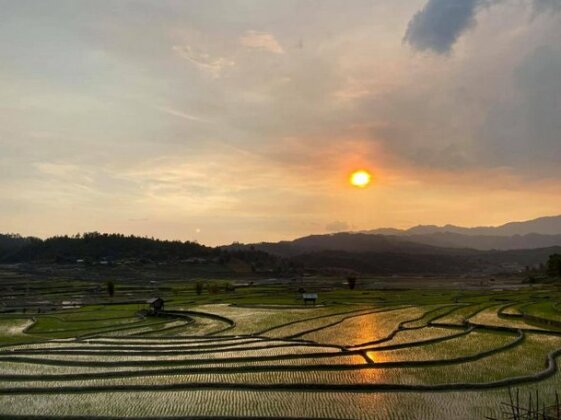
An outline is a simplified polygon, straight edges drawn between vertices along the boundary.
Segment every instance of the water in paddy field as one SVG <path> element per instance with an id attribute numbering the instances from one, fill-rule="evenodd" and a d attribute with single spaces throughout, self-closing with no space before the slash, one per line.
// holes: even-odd
<path id="1" fill-rule="evenodd" d="M 559 374 L 547 369 L 547 356 L 561 347 L 561 337 L 556 327 L 539 321 L 541 316 L 555 321 L 558 315 L 555 299 L 559 292 L 553 289 L 513 290 L 508 292 L 460 290 L 362 290 L 355 293 L 322 291 L 317 307 L 305 307 L 296 301 L 289 305 L 283 297 L 287 286 L 270 284 L 263 289 L 227 297 L 232 303 L 186 302 L 180 294 L 166 299 L 167 315 L 138 317 L 139 304 L 122 302 L 117 305 L 85 304 L 41 314 L 7 313 L 0 316 L 0 331 L 4 342 L 0 350 L 0 404 L 2 415 L 33 415 L 178 416 L 285 416 L 347 418 L 477 418 L 500 415 L 500 403 L 506 400 L 509 385 L 523 392 L 539 390 L 545 399 L 559 384 Z M 261 303 L 234 304 L 245 296 L 260 297 Z M 522 384 L 520 378 L 533 378 L 529 384 Z M 532 315 L 531 323 L 523 316 Z"/>

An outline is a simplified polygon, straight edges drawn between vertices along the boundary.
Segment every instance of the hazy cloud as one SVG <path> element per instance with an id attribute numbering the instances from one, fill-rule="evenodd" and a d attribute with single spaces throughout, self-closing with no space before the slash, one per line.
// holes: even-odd
<path id="1" fill-rule="evenodd" d="M 475 23 L 474 17 L 481 0 L 429 0 L 423 9 L 416 13 L 409 23 L 405 36 L 405 41 L 418 50 L 432 50 L 438 53 L 444 53 L 449 52 L 451 48 L 460 36 Z"/>
<path id="2" fill-rule="evenodd" d="M 539 162 L 536 172 L 543 171 L 559 162 L 561 154 L 561 142 L 559 138 L 561 131 L 561 121 L 559 117 L 561 109 L 561 49 L 550 46 L 540 46 L 527 54 L 519 65 L 514 69 L 512 90 L 517 94 L 514 98 L 498 101 L 490 112 L 482 128 L 481 137 L 486 141 L 482 146 L 486 156 L 504 165 L 521 167 Z"/>
<path id="3" fill-rule="evenodd" d="M 561 0 L 534 0 L 533 3 L 534 11 L 537 13 L 547 12 L 550 11 L 554 11 L 556 12 L 561 11 Z"/>
<path id="4" fill-rule="evenodd" d="M 88 3 L 88 7 L 60 0 L 28 0 L 24 2 L 5 2 L 7 20 L 0 28 L 0 55 L 6 59 L 0 69 L 0 192 L 5 199 L 0 208 L 0 231 L 46 234 L 101 230 L 188 239 L 198 227 L 202 243 L 280 239 L 327 231 L 431 223 L 486 224 L 558 212 L 560 168 L 561 28 L 560 0 L 443 0 L 389 1 L 289 0 L 285 2 L 253 2 L 249 14 L 246 1 L 137 1 L 134 10 L 118 0 Z M 372 168 L 377 182 L 371 188 L 358 192 L 348 187 L 348 172 L 358 167 Z M 457 55 L 417 54 L 416 49 L 447 53 L 463 35 L 470 39 Z M 479 212 L 483 201 L 490 212 Z"/>
<path id="5" fill-rule="evenodd" d="M 169 107 L 157 107 L 156 109 L 166 114 L 183 119 L 191 121 L 202 122 L 209 122 L 209 120 L 202 117 L 197 116 Z"/>
<path id="6" fill-rule="evenodd" d="M 269 33 L 250 30 L 245 33 L 240 39 L 240 44 L 246 47 L 250 48 L 268 51 L 272 53 L 279 54 L 283 54 L 284 50 L 282 47 L 273 35 Z"/>
<path id="7" fill-rule="evenodd" d="M 207 71 L 214 77 L 219 77 L 224 70 L 235 65 L 235 62 L 224 57 L 214 57 L 207 53 L 199 49 L 186 45 L 185 46 L 175 45 L 172 50 L 201 69 Z"/>

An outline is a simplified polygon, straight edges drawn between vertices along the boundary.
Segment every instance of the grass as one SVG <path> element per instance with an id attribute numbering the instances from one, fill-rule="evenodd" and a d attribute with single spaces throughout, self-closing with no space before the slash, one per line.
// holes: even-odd
<path id="1" fill-rule="evenodd" d="M 28 335 L 23 332 L 28 328 L 33 325 L 33 319 L 29 318 L 0 318 L 0 348 L 5 345 L 29 342 L 33 342 L 40 341 L 36 338 Z"/>

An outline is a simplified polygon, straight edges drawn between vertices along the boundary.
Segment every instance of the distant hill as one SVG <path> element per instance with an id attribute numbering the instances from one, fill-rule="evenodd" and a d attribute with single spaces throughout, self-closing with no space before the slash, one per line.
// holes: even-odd
<path id="1" fill-rule="evenodd" d="M 450 225 L 441 226 L 429 225 L 422 225 L 403 230 L 391 228 L 378 229 L 361 232 L 376 235 L 391 235 L 412 242 L 426 244 L 440 247 L 471 248 L 481 250 L 494 250 L 525 249 L 561 246 L 561 216 L 554 216 L 550 217 L 544 217 L 528 221 L 508 223 L 497 227 L 477 227 L 469 228 Z"/>
<path id="2" fill-rule="evenodd" d="M 187 241 L 172 241 L 128 235 L 92 232 L 74 236 L 57 236 L 45 239 L 31 237 L 25 238 L 18 235 L 0 235 L 0 263 L 18 263 L 65 264 L 85 266 L 94 265 L 141 265 L 154 263 L 199 265 L 204 264 L 222 272 L 236 272 L 245 271 L 270 273 L 285 270 L 287 266 L 283 260 L 268 253 L 251 248 L 231 251 Z"/>
<path id="3" fill-rule="evenodd" d="M 439 232 L 430 234 L 386 235 L 363 233 L 342 232 L 333 234 L 307 236 L 290 241 L 283 241 L 275 243 L 268 242 L 246 245 L 233 245 L 225 247 L 225 249 L 247 249 L 251 247 L 276 255 L 287 257 L 318 251 L 377 252 L 411 254 L 461 255 L 473 254 L 477 251 L 534 249 L 561 246 L 561 235 L 550 235 L 534 234 L 505 236 L 465 235 L 447 232 Z"/>
<path id="4" fill-rule="evenodd" d="M 412 242 L 401 237 L 355 233 L 340 233 L 336 234 L 308 236 L 291 241 L 275 243 L 261 243 L 248 245 L 236 244 L 224 248 L 231 250 L 253 249 L 262 251 L 288 259 L 300 267 L 322 270 L 352 270 L 365 273 L 376 274 L 488 274 L 502 272 L 517 272 L 529 267 L 535 267 L 546 262 L 550 254 L 561 253 L 561 246 L 543 247 L 532 249 L 500 250 L 479 250 L 467 248 L 442 247 Z"/>
<path id="5" fill-rule="evenodd" d="M 281 257 L 290 259 L 299 266 L 318 268 L 349 269 L 373 273 L 395 274 L 402 273 L 478 273 L 515 272 L 544 263 L 551 254 L 561 252 L 561 216 L 536 219 L 525 222 L 510 223 L 497 227 L 466 228 L 454 226 L 419 226 L 405 230 L 388 228 L 362 232 L 344 232 L 331 234 L 307 236 L 290 241 L 283 241 L 275 243 L 235 244 L 222 248 L 239 250 L 250 249 L 260 250 Z"/>
<path id="6" fill-rule="evenodd" d="M 476 251 L 467 249 L 463 250 L 444 248 L 427 244 L 414 242 L 398 237 L 360 233 L 338 233 L 323 235 L 312 235 L 296 239 L 292 241 L 283 241 L 276 243 L 260 243 L 247 245 L 241 244 L 234 244 L 222 248 L 227 249 L 246 249 L 253 248 L 279 256 L 288 257 L 318 251 L 343 251 L 352 253 L 377 252 L 403 254 L 418 254 L 433 255 L 474 253 Z"/>
<path id="7" fill-rule="evenodd" d="M 438 232 L 429 234 L 417 234 L 403 235 L 397 236 L 402 240 L 441 247 L 464 248 L 471 248 L 481 250 L 505 250 L 524 249 L 541 248 L 555 246 L 561 246 L 561 235 L 547 235 L 531 233 L 524 235 L 503 236 L 493 235 L 467 235 L 449 232 Z"/>
<path id="8" fill-rule="evenodd" d="M 428 235 L 436 233 L 454 233 L 463 235 L 478 236 L 506 236 L 536 234 L 547 235 L 561 235 L 561 215 L 555 216 L 542 217 L 528 221 L 512 222 L 499 226 L 490 226 L 474 227 L 470 228 L 451 225 L 440 226 L 432 225 L 420 225 L 405 230 L 390 228 L 375 229 L 363 232 L 365 233 L 391 235 Z"/>
<path id="9" fill-rule="evenodd" d="M 118 261 L 133 262 L 187 262 L 191 260 L 203 260 L 207 263 L 227 264 L 232 258 L 242 261 L 255 272 L 291 272 L 295 269 L 316 269 L 351 270 L 375 274 L 486 274 L 502 272 L 516 272 L 545 263 L 551 254 L 561 253 L 561 216 L 539 218 L 531 221 L 510 223 L 496 227 L 465 228 L 454 226 L 419 226 L 405 230 L 389 228 L 363 232 L 345 232 L 321 235 L 311 235 L 288 241 L 247 244 L 235 243 L 231 245 L 213 248 L 192 242 L 168 241 L 117 234 L 102 234 L 95 232 L 71 237 L 61 236 L 46 239 L 24 238 L 18 235 L 0 235 L 0 263 L 29 262 L 64 263 Z"/>

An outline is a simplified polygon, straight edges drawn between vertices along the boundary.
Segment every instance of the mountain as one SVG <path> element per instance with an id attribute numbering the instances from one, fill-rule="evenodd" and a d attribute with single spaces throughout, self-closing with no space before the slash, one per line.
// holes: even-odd
<path id="1" fill-rule="evenodd" d="M 543 247 L 532 249 L 502 250 L 479 250 L 468 248 L 444 247 L 412 242 L 409 237 L 386 236 L 361 233 L 338 233 L 336 234 L 307 236 L 293 241 L 285 241 L 277 243 L 262 243 L 247 245 L 235 244 L 223 248 L 230 251 L 240 251 L 252 249 L 269 253 L 289 260 L 300 267 L 328 271 L 352 270 L 364 273 L 385 275 L 402 274 L 488 274 L 503 272 L 520 272 L 527 266 L 534 267 L 545 263 L 551 254 L 561 253 L 561 246 Z M 466 238 L 476 239 L 480 238 L 454 234 L 445 234 L 444 238 Z"/>
<path id="2" fill-rule="evenodd" d="M 454 233 L 463 235 L 478 236 L 506 236 L 535 234 L 548 235 L 561 235 L 561 215 L 555 216 L 542 217 L 532 220 L 517 222 L 512 222 L 497 226 L 486 226 L 469 228 L 450 225 L 441 226 L 431 225 L 420 225 L 405 230 L 390 228 L 375 229 L 363 232 L 365 233 L 391 235 L 428 235 L 436 233 Z"/>
<path id="3" fill-rule="evenodd" d="M 416 241 L 411 241 L 409 237 L 405 238 L 393 236 L 364 234 L 356 233 L 340 233 L 328 235 L 313 235 L 297 239 L 292 243 L 297 249 L 304 250 L 337 250 L 349 252 L 379 252 L 388 253 L 436 255 L 453 254 L 473 254 L 474 250 L 464 249 L 449 249 L 448 247 L 436 244 L 429 244 Z"/>
<path id="4" fill-rule="evenodd" d="M 410 254 L 457 255 L 464 255 L 473 254 L 477 251 L 506 250 L 519 250 L 543 248 L 561 246 L 561 235 L 551 235 L 533 234 L 506 236 L 476 235 L 469 235 L 447 232 L 439 232 L 427 234 L 413 234 L 387 235 L 364 233 L 341 232 L 333 234 L 317 235 L 312 235 L 296 239 L 292 241 L 283 241 L 275 243 L 261 243 L 246 245 L 232 245 L 223 248 L 228 249 L 249 249 L 250 247 L 276 255 L 286 257 L 318 251 L 341 251 L 354 253 L 373 252 Z"/>
<path id="5" fill-rule="evenodd" d="M 359 233 L 342 233 L 319 235 L 312 235 L 296 239 L 292 241 L 283 241 L 276 243 L 260 243 L 247 245 L 234 244 L 223 248 L 228 249 L 247 249 L 252 247 L 258 250 L 280 256 L 287 257 L 318 251 L 342 251 L 352 253 L 377 252 L 382 253 L 435 255 L 452 254 L 471 254 L 477 251 L 465 249 L 451 249 L 410 241 L 400 237 Z"/>
<path id="6" fill-rule="evenodd" d="M 441 247 L 470 248 L 481 250 L 494 250 L 525 249 L 561 246 L 561 216 L 550 216 L 522 222 L 513 222 L 494 227 L 477 227 L 469 228 L 450 225 L 441 226 L 431 225 L 421 225 L 406 229 L 383 228 L 361 232 L 374 235 L 390 235 L 407 241 Z"/>
<path id="7" fill-rule="evenodd" d="M 362 232 L 344 232 L 331 234 L 307 236 L 290 241 L 284 241 L 276 243 L 238 244 L 222 247 L 227 250 L 234 249 L 243 250 L 254 249 L 288 259 L 299 266 L 318 269 L 353 270 L 375 274 L 430 274 L 459 273 L 485 274 L 501 272 L 518 272 L 529 266 L 537 266 L 546 262 L 550 254 L 561 253 L 561 216 L 541 218 L 524 222 L 515 222 L 496 227 L 466 228 L 448 225 L 440 227 L 436 226 L 419 226 L 405 230 L 388 228 Z"/>
<path id="8" fill-rule="evenodd" d="M 439 247 L 470 248 L 481 250 L 505 250 L 524 249 L 541 248 L 555 246 L 561 246 L 561 235 L 546 235 L 533 233 L 524 235 L 503 236 L 493 235 L 468 235 L 449 232 L 438 232 L 427 234 L 418 234 L 400 235 L 399 238 L 412 242 L 426 244 Z"/>

